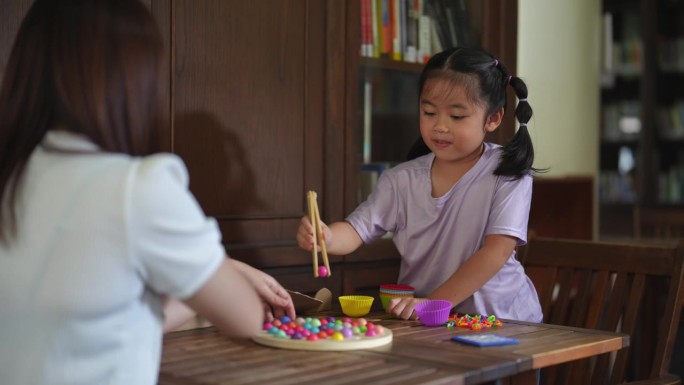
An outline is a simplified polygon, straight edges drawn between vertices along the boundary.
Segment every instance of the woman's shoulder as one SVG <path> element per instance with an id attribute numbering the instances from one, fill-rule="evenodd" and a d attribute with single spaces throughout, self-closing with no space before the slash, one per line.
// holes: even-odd
<path id="1" fill-rule="evenodd" d="M 134 199 L 145 202 L 149 202 L 157 200 L 160 195 L 174 195 L 176 192 L 187 191 L 189 186 L 189 178 L 187 169 L 183 161 L 177 155 L 165 153 L 159 153 L 157 154 L 134 158 L 132 167 L 129 169 L 128 180 L 129 189 Z"/>
<path id="2" fill-rule="evenodd" d="M 138 178 L 146 179 L 167 178 L 172 178 L 187 186 L 189 180 L 187 168 L 181 158 L 174 154 L 168 153 L 158 153 L 138 158 L 136 159 L 136 173 Z"/>

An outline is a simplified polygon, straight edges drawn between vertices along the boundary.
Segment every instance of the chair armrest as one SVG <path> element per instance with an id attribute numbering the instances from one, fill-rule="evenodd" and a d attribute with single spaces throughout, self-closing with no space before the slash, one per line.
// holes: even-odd
<path id="1" fill-rule="evenodd" d="M 664 374 L 659 377 L 655 378 L 626 383 L 626 384 L 631 385 L 681 385 L 681 380 L 679 376 L 667 373 L 669 374 Z"/>

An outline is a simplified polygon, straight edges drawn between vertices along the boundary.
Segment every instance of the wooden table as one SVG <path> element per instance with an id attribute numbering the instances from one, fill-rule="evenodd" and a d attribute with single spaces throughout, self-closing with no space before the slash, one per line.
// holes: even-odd
<path id="1" fill-rule="evenodd" d="M 391 344 L 373 349 L 335 352 L 284 350 L 261 346 L 249 340 L 230 340 L 212 327 L 177 332 L 165 335 L 159 381 L 163 385 L 190 384 L 327 384 L 480 384 L 499 379 L 511 384 L 536 384 L 538 369 L 621 349 L 629 345 L 629 336 L 621 334 L 553 325 L 514 321 L 504 321 L 503 327 L 487 331 L 520 339 L 520 344 L 481 348 L 449 341 L 451 336 L 461 333 L 483 333 L 461 328 L 425 327 L 418 322 L 393 319 L 384 314 L 372 314 L 364 318 L 393 329 L 394 336 Z"/>

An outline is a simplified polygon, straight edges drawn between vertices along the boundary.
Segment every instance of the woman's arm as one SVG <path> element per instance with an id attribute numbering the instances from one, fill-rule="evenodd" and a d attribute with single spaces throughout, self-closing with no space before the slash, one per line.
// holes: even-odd
<path id="1" fill-rule="evenodd" d="M 172 298 L 167 298 L 165 301 L 163 310 L 164 316 L 163 332 L 165 333 L 173 331 L 192 319 L 196 314 L 196 312 L 182 302 Z"/>
<path id="2" fill-rule="evenodd" d="M 283 315 L 287 315 L 294 320 L 295 316 L 295 311 L 292 299 L 288 292 L 279 284 L 275 278 L 251 266 L 237 260 L 231 259 L 231 264 L 246 277 L 256 290 L 260 297 L 263 303 L 264 313 L 266 320 L 270 322 L 274 317 L 279 317 Z"/>
<path id="3" fill-rule="evenodd" d="M 184 301 L 189 307 L 201 315 L 227 335 L 240 338 L 248 338 L 256 335 L 264 322 L 264 315 L 261 301 L 255 288 L 233 264 L 232 259 L 226 258 L 217 270 L 209 279 L 193 296 Z"/>

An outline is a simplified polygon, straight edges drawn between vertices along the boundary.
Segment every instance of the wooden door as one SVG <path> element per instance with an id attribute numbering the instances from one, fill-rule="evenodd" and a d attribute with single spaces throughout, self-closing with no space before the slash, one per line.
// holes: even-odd
<path id="1" fill-rule="evenodd" d="M 325 131 L 335 125 L 334 101 L 326 97 L 326 85 L 336 82 L 335 66 L 326 66 L 326 57 L 335 46 L 326 29 L 326 15 L 333 6 L 317 0 L 263 0 L 246 2 L 241 0 L 151 0 L 151 8 L 163 31 L 169 50 L 170 85 L 168 92 L 172 122 L 169 149 L 183 158 L 191 176 L 190 186 L 206 214 L 218 220 L 229 255 L 259 267 L 270 267 L 309 264 L 311 256 L 295 247 L 294 235 L 301 216 L 305 213 L 305 193 L 312 188 L 324 197 L 324 169 Z M 332 203 L 320 200 L 322 215 Z"/>

